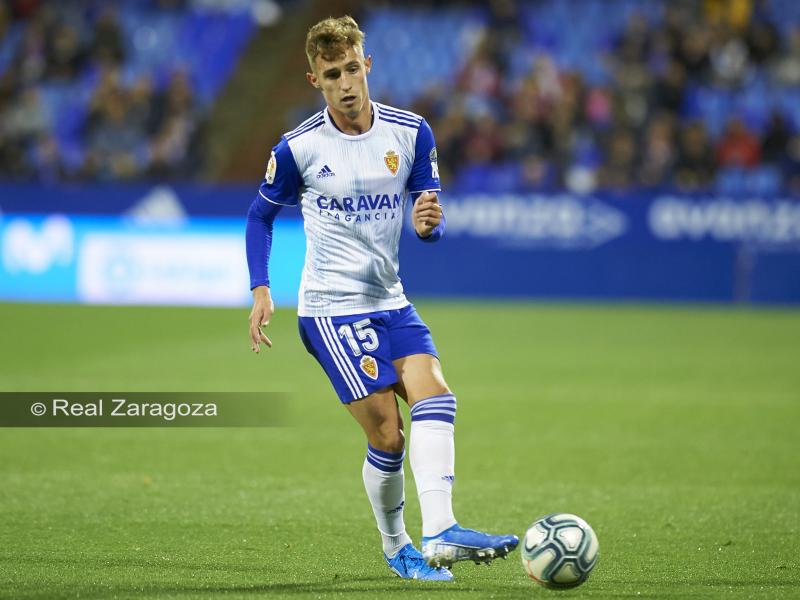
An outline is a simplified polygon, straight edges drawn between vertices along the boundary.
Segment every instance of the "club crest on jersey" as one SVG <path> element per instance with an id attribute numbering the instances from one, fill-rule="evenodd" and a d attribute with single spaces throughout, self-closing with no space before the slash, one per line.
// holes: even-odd
<path id="1" fill-rule="evenodd" d="M 360 367 L 363 372 L 369 377 L 374 380 L 377 380 L 378 376 L 378 366 L 376 360 L 372 357 L 367 355 L 363 355 L 360 361 Z"/>
<path id="2" fill-rule="evenodd" d="M 385 153 L 384 161 L 387 167 L 393 176 L 396 175 L 399 167 L 399 157 L 395 151 L 390 150 Z"/>
<path id="3" fill-rule="evenodd" d="M 273 184 L 275 178 L 277 166 L 277 162 L 274 150 L 270 158 L 265 175 L 265 178 L 268 184 Z"/>

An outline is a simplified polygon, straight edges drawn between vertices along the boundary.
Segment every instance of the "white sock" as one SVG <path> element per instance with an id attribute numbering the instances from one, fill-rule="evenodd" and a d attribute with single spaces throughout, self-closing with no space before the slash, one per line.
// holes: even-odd
<path id="1" fill-rule="evenodd" d="M 452 508 L 452 488 L 454 481 L 454 465 L 455 461 L 454 440 L 454 422 L 456 410 L 456 399 L 452 393 L 428 398 L 415 403 L 411 410 L 411 432 L 410 461 L 418 493 L 423 523 L 423 537 L 432 537 L 457 523 Z"/>
<path id="2" fill-rule="evenodd" d="M 383 551 L 389 558 L 393 558 L 402 547 L 412 541 L 406 532 L 403 515 L 404 499 L 404 477 L 403 466 L 404 452 L 392 453 L 377 450 L 368 445 L 367 456 L 363 464 L 362 475 L 366 491 L 371 504 L 382 539 Z"/>

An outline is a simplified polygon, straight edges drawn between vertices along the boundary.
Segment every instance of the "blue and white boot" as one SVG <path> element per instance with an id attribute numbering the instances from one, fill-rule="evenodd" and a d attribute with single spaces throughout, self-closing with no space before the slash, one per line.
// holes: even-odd
<path id="1" fill-rule="evenodd" d="M 471 529 L 466 529 L 456 524 L 435 536 L 422 538 L 422 554 L 429 566 L 437 568 L 450 568 L 454 562 L 470 560 L 478 564 L 483 562 L 488 563 L 497 558 L 503 558 L 517 547 L 520 539 L 515 535 L 491 535 Z"/>
<path id="2" fill-rule="evenodd" d="M 411 544 L 406 544 L 397 554 L 396 556 L 390 559 L 384 553 L 384 557 L 390 569 L 397 575 L 402 578 L 409 579 L 447 581 L 453 580 L 453 574 L 446 568 L 438 568 L 430 566 L 423 557 L 423 555 Z"/>

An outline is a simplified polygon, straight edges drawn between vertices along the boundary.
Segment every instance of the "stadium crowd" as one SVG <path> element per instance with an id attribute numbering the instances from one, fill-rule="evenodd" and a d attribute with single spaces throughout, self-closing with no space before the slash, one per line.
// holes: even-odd
<path id="1" fill-rule="evenodd" d="M 0 177 L 41 181 L 130 179 L 139 177 L 190 178 L 202 168 L 202 137 L 204 117 L 193 92 L 191 80 L 186 71 L 176 68 L 160 88 L 155 85 L 153 73 L 142 73 L 133 78 L 123 76 L 129 51 L 116 9 L 98 4 L 65 3 L 61 6 L 35 0 L 24 0 L 0 4 L 0 40 L 11 34 L 13 25 L 22 25 L 19 39 L 0 74 Z M 59 124 L 45 98 L 65 89 L 60 95 L 86 93 L 77 103 L 73 112 L 61 112 Z M 70 119 L 76 123 L 75 145 L 70 148 L 70 136 L 56 136 L 57 129 Z M 157 0 L 158 9 L 175 10 L 183 3 L 175 0 Z"/>
<path id="2" fill-rule="evenodd" d="M 459 188 L 492 190 L 568 188 L 577 191 L 665 187 L 689 191 L 708 190 L 719 181 L 718 177 L 757 171 L 771 180 L 766 187 L 800 193 L 800 136 L 784 111 L 776 107 L 763 108 L 772 114 L 757 130 L 735 113 L 728 116 L 721 131 L 712 133 L 703 119 L 688 117 L 685 109 L 694 86 L 708 86 L 734 95 L 757 80 L 778 89 L 800 85 L 800 26 L 784 39 L 763 8 L 767 3 L 729 2 L 665 2 L 663 19 L 655 23 L 634 12 L 618 36 L 605 60 L 610 80 L 600 84 L 587 82 L 578 70 L 559 69 L 552 55 L 539 51 L 530 70 L 523 77 L 513 77 L 510 66 L 523 44 L 518 2 L 492 1 L 489 22 L 457 80 L 456 91 L 434 84 L 413 106 L 414 111 L 429 116 L 437 138 L 443 178 L 456 181 Z"/>
<path id="3" fill-rule="evenodd" d="M 442 176 L 450 189 L 497 191 L 674 188 L 685 191 L 745 189 L 750 192 L 800 192 L 800 109 L 793 113 L 769 96 L 775 90 L 800 90 L 800 24 L 792 30 L 779 26 L 767 0 L 663 1 L 657 17 L 635 11 L 617 32 L 603 59 L 603 78 L 587 77 L 584 69 L 565 67 L 556 51 L 538 47 L 524 70 L 519 69 L 519 56 L 531 50 L 524 11 L 556 0 L 456 2 L 482 12 L 484 25 L 470 55 L 464 57 L 454 84 L 435 81 L 409 108 L 427 117 L 436 133 Z M 192 179 L 203 172 L 206 103 L 198 101 L 190 74 L 176 66 L 167 79 L 156 81 L 150 72 L 130 76 L 131 47 L 116 11 L 100 2 L 54 4 L 36 0 L 15 0 L 0 4 L 0 177 L 41 181 L 164 178 Z M 761 117 L 730 110 L 695 110 L 704 89 L 734 98 L 755 87 L 764 90 L 755 100 Z M 55 120 L 48 90 L 76 82 L 85 95 L 73 113 L 61 111 Z M 161 11 L 182 10 L 189 0 L 148 0 Z M 411 1 L 408 7 L 450 11 L 453 3 Z M 17 43 L 5 43 L 16 26 Z M 748 176 L 759 184 L 745 187 Z"/>

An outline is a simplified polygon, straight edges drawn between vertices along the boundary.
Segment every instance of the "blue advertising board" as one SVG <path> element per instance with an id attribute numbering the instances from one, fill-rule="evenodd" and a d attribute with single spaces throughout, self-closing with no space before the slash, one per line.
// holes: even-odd
<path id="1" fill-rule="evenodd" d="M 407 288 L 426 295 L 453 296 L 487 296 L 592 299 L 630 299 L 727 302 L 738 301 L 800 303 L 800 203 L 784 199 L 735 201 L 723 198 L 674 196 L 619 198 L 598 196 L 584 197 L 565 195 L 445 196 L 443 200 L 447 221 L 446 244 L 415 244 L 407 227 L 405 243 L 401 245 L 401 275 Z"/>
<path id="2" fill-rule="evenodd" d="M 678 195 L 578 196 L 569 194 L 445 195 L 441 198 L 449 224 L 444 239 L 431 245 L 417 240 L 407 218 L 400 250 L 401 274 L 408 297 L 467 297 L 800 303 L 800 202 L 782 198 L 729 198 Z M 243 234 L 245 215 L 255 193 L 254 186 L 179 186 L 138 184 L 130 186 L 95 186 L 54 190 L 31 185 L 0 186 L 0 299 L 127 303 L 246 305 L 249 301 Z M 295 304 L 305 248 L 299 209 L 284 209 L 276 223 L 270 272 L 277 303 Z"/>

